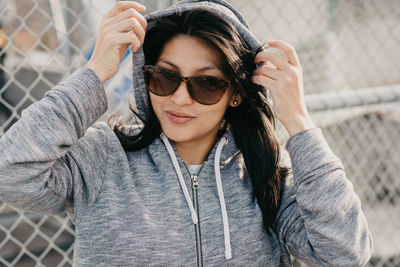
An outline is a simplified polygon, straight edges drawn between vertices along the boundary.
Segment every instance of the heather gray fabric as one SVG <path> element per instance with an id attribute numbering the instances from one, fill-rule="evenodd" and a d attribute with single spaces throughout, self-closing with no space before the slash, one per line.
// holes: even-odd
<path id="1" fill-rule="evenodd" d="M 97 76 L 88 68 L 81 68 L 67 79 L 46 93 L 45 97 L 22 112 L 21 118 L 0 138 L 0 199 L 18 207 L 39 213 L 56 214 L 66 211 L 74 223 L 76 230 L 76 240 L 74 254 L 74 266 L 196 266 L 196 249 L 194 225 L 174 168 L 163 142 L 158 138 L 148 147 L 136 152 L 125 152 L 112 130 L 104 123 L 95 121 L 106 111 L 107 102 L 103 86 Z M 223 226 L 218 194 L 215 182 L 214 160 L 216 147 L 213 148 L 199 175 L 199 203 L 203 253 L 205 266 L 290 266 L 289 252 L 306 263 L 317 266 L 359 266 L 367 262 L 371 254 L 372 242 L 365 218 L 361 210 L 360 202 L 344 172 L 340 160 L 332 153 L 322 135 L 321 130 L 316 128 L 304 131 L 290 138 L 287 145 L 293 168 L 293 176 L 283 185 L 284 195 L 275 226 L 267 231 L 263 229 L 261 212 L 254 198 L 251 183 L 245 168 L 243 158 L 236 146 L 231 131 L 223 136 L 229 141 L 222 149 L 220 168 L 229 224 L 233 259 L 225 260 Z M 179 163 L 187 188 L 190 188 L 190 175 L 180 160 Z M 134 92 L 143 92 L 143 100 L 148 95 L 139 85 Z M 138 57 L 139 66 L 142 58 Z"/>

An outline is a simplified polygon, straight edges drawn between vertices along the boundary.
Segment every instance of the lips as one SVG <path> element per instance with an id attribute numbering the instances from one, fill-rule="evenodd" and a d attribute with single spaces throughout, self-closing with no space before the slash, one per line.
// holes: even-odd
<path id="1" fill-rule="evenodd" d="M 170 121 L 174 123 L 181 124 L 187 123 L 193 119 L 196 117 L 194 117 L 184 113 L 173 111 L 166 111 L 167 116 Z"/>

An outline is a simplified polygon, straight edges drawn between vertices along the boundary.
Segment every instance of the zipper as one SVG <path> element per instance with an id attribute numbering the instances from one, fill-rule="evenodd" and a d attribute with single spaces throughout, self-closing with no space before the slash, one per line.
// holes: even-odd
<path id="1" fill-rule="evenodd" d="M 192 188 L 192 192 L 194 209 L 195 209 L 198 218 L 198 222 L 199 223 L 195 224 L 196 247 L 197 253 L 197 266 L 201 267 L 203 266 L 202 247 L 201 239 L 200 222 L 199 212 L 198 199 L 198 185 L 199 187 L 198 180 L 198 175 L 191 174 Z"/>
<path id="2" fill-rule="evenodd" d="M 198 171 L 197 174 L 192 174 L 186 164 L 182 161 L 185 167 L 191 178 L 192 191 L 192 195 L 193 207 L 194 208 L 198 218 L 198 223 L 194 224 L 195 228 L 196 245 L 197 257 L 197 266 L 199 267 L 203 267 L 202 242 L 201 241 L 200 218 L 199 214 L 198 195 L 198 189 L 199 185 L 198 181 L 198 177 L 205 164 L 205 161 L 202 165 Z"/>

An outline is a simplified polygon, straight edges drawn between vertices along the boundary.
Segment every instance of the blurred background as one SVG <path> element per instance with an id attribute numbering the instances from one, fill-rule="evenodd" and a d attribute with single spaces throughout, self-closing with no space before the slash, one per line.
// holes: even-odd
<path id="1" fill-rule="evenodd" d="M 230 0 L 244 15 L 261 41 L 280 39 L 287 41 L 295 46 L 304 70 L 304 83 L 307 105 L 316 124 L 321 127 L 332 149 L 343 161 L 346 171 L 362 201 L 362 205 L 374 238 L 374 254 L 368 266 L 400 266 L 400 148 L 400 22 L 400 0 L 298 0 L 294 1 L 268 0 Z M 22 110 L 43 97 L 44 93 L 87 61 L 93 49 L 100 20 L 116 1 L 72 0 L 67 1 L 55 0 L 0 0 L 0 136 L 5 132 L 19 119 Z M 74 226 L 66 216 L 44 216 L 22 211 L 0 201 L 0 266 L 72 266 L 74 242 Z M 110 113 L 117 112 L 122 115 L 128 113 L 128 99 L 132 91 L 131 64 L 132 56 L 128 53 L 115 77 L 105 84 L 110 108 L 100 120 L 105 120 Z M 165 7 L 176 1 L 170 0 L 141 0 L 147 7 L 146 13 Z M 278 131 L 283 144 L 287 139 L 285 132 L 278 126 Z"/>

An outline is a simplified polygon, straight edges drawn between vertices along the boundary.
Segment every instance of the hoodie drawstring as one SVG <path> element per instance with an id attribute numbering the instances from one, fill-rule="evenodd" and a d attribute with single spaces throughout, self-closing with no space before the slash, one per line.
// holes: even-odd
<path id="1" fill-rule="evenodd" d="M 161 137 L 169 153 L 170 157 L 172 161 L 177 174 L 183 192 L 187 203 L 189 206 L 193 223 L 196 224 L 198 223 L 198 218 L 192 202 L 189 195 L 187 188 L 184 181 L 183 176 L 181 171 L 176 157 L 174 151 L 165 134 L 162 134 Z"/>
<path id="2" fill-rule="evenodd" d="M 227 139 L 221 141 L 217 146 L 214 164 L 218 194 L 220 202 L 222 216 L 223 222 L 224 233 L 225 247 L 225 255 L 226 259 L 230 259 L 232 258 L 231 249 L 230 236 L 229 229 L 229 225 L 226 207 L 223 191 L 220 170 L 220 158 L 223 146 L 227 143 Z"/>
<path id="3" fill-rule="evenodd" d="M 225 249 L 225 256 L 227 260 L 232 258 L 230 238 L 228 218 L 227 213 L 225 201 L 223 191 L 220 170 L 220 159 L 223 146 L 229 141 L 223 137 L 217 146 L 216 153 L 214 163 L 218 195 L 220 202 L 222 216 L 223 222 L 224 233 Z M 163 141 L 167 149 L 179 179 L 179 181 L 187 203 L 190 209 L 193 223 L 196 224 L 198 223 L 198 218 L 184 181 L 183 176 L 173 149 L 168 139 L 165 134 L 161 134 L 161 138 Z"/>

